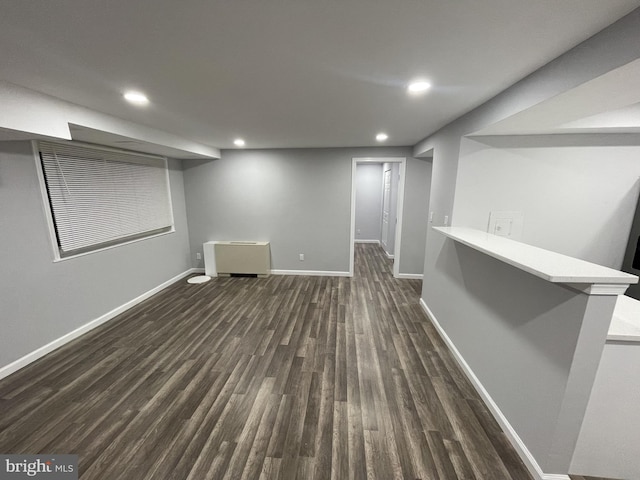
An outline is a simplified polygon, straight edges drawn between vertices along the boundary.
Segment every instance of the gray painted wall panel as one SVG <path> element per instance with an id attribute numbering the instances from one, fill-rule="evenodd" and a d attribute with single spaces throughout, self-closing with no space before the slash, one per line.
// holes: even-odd
<path id="1" fill-rule="evenodd" d="M 583 134 L 566 138 L 559 147 L 558 135 L 515 137 L 492 139 L 463 139 L 459 164 L 454 212 L 455 223 L 486 231 L 491 210 L 518 211 L 524 213 L 524 225 L 521 240 L 525 243 L 620 270 L 638 198 L 640 171 L 640 146 L 612 144 L 609 134 Z"/>
<path id="2" fill-rule="evenodd" d="M 404 217 L 402 227 L 402 240 L 401 244 L 402 252 L 400 259 L 400 272 L 410 274 L 424 274 L 425 245 L 429 212 L 429 200 L 431 188 L 432 164 L 431 159 L 423 159 L 407 158 L 406 183 L 404 197 Z"/>
<path id="3" fill-rule="evenodd" d="M 18 359 L 124 304 L 190 268 L 190 264 L 182 174 L 179 162 L 170 162 L 170 180 L 176 232 L 76 258 L 54 263 L 31 146 L 28 142 L 0 142 L 0 283 L 0 323 L 2 330 L 0 337 L 0 368 Z"/>
<path id="4" fill-rule="evenodd" d="M 556 423 L 562 404 L 581 327 L 581 320 L 588 298 L 560 285 L 552 284 L 453 241 L 433 232 L 443 244 L 437 261 L 438 281 L 428 283 L 433 297 L 457 298 L 455 302 L 431 302 L 430 306 L 436 318 L 445 325 L 447 333 L 472 369 L 536 458 L 545 459 L 550 453 L 549 439 L 554 437 Z"/>
<path id="5" fill-rule="evenodd" d="M 380 241 L 381 237 L 382 205 L 382 191 L 383 171 L 382 164 L 376 163 L 358 164 L 356 168 L 356 198 L 355 225 L 356 231 L 355 236 L 356 240 L 376 240 Z"/>
<path id="6" fill-rule="evenodd" d="M 258 240 L 271 242 L 272 268 L 278 270 L 349 271 L 351 172 L 353 157 L 407 157 L 412 149 L 396 147 L 374 148 L 231 150 L 223 150 L 221 160 L 185 162 L 185 187 L 192 253 L 201 252 L 203 243 L 212 240 Z M 298 253 L 305 253 L 305 262 L 298 261 Z"/>

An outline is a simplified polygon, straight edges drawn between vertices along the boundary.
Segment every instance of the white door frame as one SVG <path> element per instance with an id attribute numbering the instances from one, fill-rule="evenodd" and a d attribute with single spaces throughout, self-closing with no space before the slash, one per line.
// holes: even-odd
<path id="1" fill-rule="evenodd" d="M 398 184 L 398 193 L 396 215 L 397 222 L 395 232 L 394 255 L 393 274 L 395 278 L 399 278 L 400 253 L 404 197 L 406 162 L 406 157 L 352 157 L 352 164 L 351 195 L 351 218 L 350 241 L 350 257 L 349 276 L 354 276 L 355 224 L 356 188 L 356 169 L 358 164 L 375 163 L 400 163 L 400 178 Z"/>
<path id="2" fill-rule="evenodd" d="M 387 207 L 391 207 L 391 195 L 393 186 L 392 169 L 384 170 L 384 165 L 383 163 L 382 176 L 382 192 L 381 196 L 382 200 L 382 205 L 381 226 L 380 243 L 385 251 L 385 252 L 389 258 L 394 258 L 393 253 L 387 253 L 387 247 L 389 239 L 389 217 L 387 217 L 387 232 L 386 245 L 385 242 L 385 197 L 387 197 L 388 204 Z M 389 172 L 389 192 L 385 195 L 386 186 L 385 182 L 387 175 Z M 396 179 L 396 190 L 399 183 L 399 178 Z M 390 214 L 390 208 L 388 208 L 387 213 Z M 397 225 L 397 218 L 396 220 L 396 227 Z"/>

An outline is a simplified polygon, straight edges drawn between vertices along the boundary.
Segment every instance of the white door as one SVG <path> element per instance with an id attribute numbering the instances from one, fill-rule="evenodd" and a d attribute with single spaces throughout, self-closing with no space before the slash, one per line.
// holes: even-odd
<path id="1" fill-rule="evenodd" d="M 383 184 L 383 198 L 382 221 L 382 235 L 381 242 L 384 249 L 387 250 L 387 248 L 389 237 L 389 216 L 391 185 L 391 170 L 384 171 Z"/>

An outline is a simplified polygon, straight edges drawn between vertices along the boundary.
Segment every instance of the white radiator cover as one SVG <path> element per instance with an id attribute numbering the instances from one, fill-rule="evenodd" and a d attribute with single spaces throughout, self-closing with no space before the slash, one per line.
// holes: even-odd
<path id="1" fill-rule="evenodd" d="M 208 242 L 204 244 L 205 268 L 206 275 L 210 275 L 213 273 L 222 275 L 229 274 L 249 274 L 266 275 L 270 274 L 271 267 L 270 262 L 270 246 L 269 242 L 223 241 L 225 242 Z"/>
<path id="2" fill-rule="evenodd" d="M 205 267 L 205 275 L 213 277 L 217 277 L 217 272 L 215 258 L 215 244 L 218 243 L 214 241 L 210 241 L 203 244 L 204 261 Z"/>

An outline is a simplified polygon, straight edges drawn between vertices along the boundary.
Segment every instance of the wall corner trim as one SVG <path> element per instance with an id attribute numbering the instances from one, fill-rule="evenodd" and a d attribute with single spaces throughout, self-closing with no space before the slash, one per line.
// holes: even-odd
<path id="1" fill-rule="evenodd" d="M 0 367 L 0 380 L 8 376 L 51 352 L 112 319 L 122 313 L 138 304 L 179 280 L 193 273 L 198 273 L 201 269 L 193 268 L 179 274 L 146 292 L 116 308 L 62 336 L 18 359 L 7 365 Z"/>
<path id="2" fill-rule="evenodd" d="M 552 474 L 544 473 L 539 464 L 503 413 L 467 363 L 464 358 L 438 321 L 433 313 L 427 305 L 422 297 L 419 304 L 429 320 L 434 326 L 443 339 L 455 359 L 498 423 L 503 430 L 508 439 L 533 477 L 539 480 L 570 480 L 570 476 L 563 474 Z"/>
<path id="3" fill-rule="evenodd" d="M 423 274 L 402 273 L 401 273 L 399 273 L 396 277 L 396 278 L 403 279 L 416 279 L 423 280 L 424 276 Z"/>

